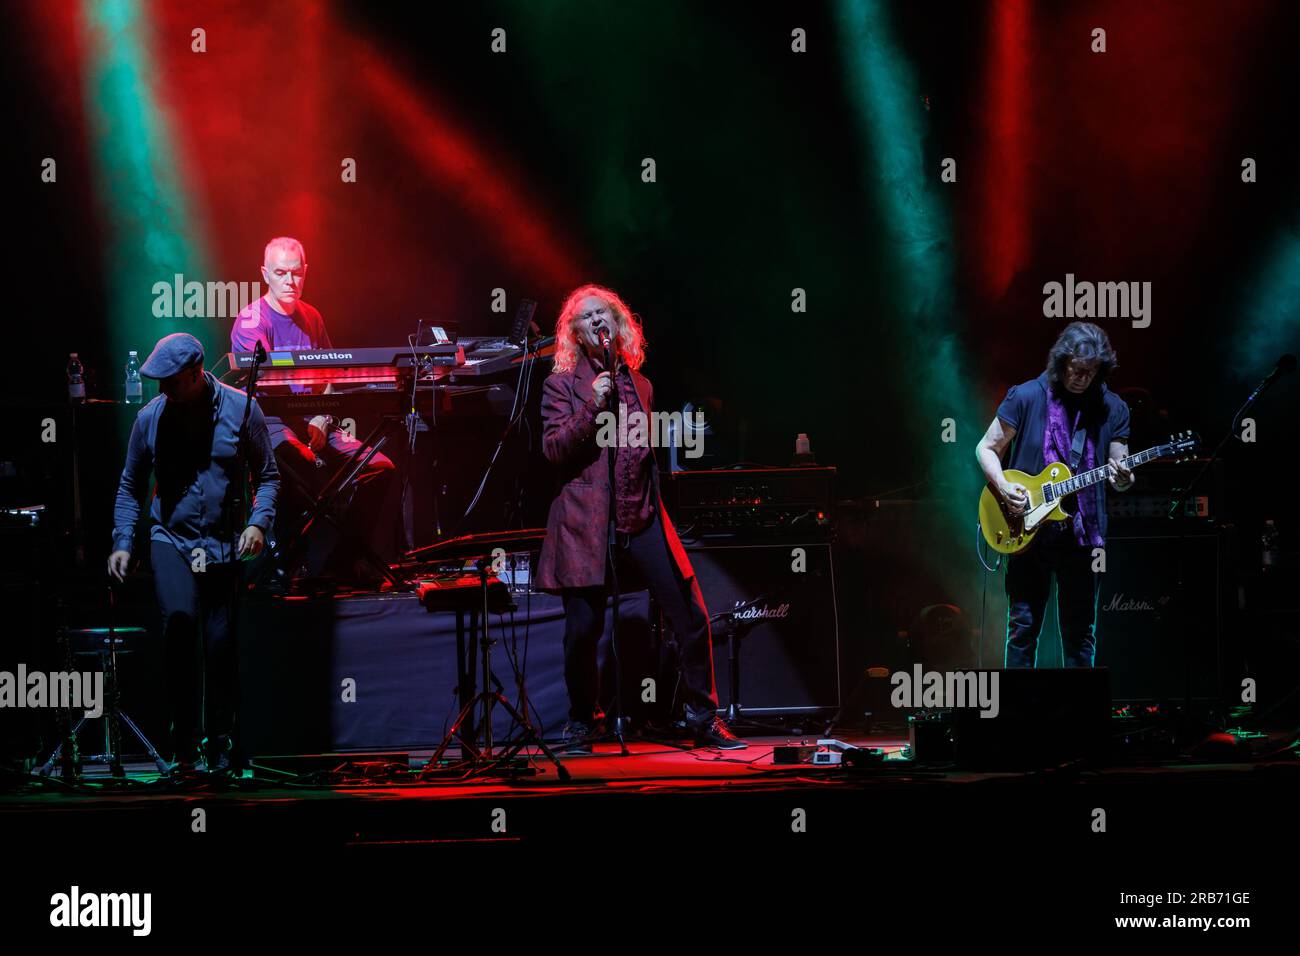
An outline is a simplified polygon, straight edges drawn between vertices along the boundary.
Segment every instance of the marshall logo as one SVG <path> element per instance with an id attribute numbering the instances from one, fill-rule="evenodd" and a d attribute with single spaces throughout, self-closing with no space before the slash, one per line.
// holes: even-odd
<path id="1" fill-rule="evenodd" d="M 1158 611 L 1158 606 L 1162 607 L 1169 602 L 1169 596 L 1162 596 L 1156 600 L 1156 605 L 1145 600 L 1135 599 L 1126 600 L 1123 592 L 1116 592 L 1106 606 L 1101 609 L 1105 611 Z"/>
<path id="2" fill-rule="evenodd" d="M 752 607 L 734 614 L 733 618 L 740 621 L 749 620 L 778 619 L 785 619 L 789 617 L 790 603 L 784 603 L 775 608 L 765 605 Z M 738 606 L 746 602 L 736 602 Z"/>

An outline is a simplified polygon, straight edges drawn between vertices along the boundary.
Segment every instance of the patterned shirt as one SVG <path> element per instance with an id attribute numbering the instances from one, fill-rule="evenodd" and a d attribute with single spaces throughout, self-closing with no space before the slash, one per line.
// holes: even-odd
<path id="1" fill-rule="evenodd" d="M 616 375 L 619 403 L 625 407 L 629 418 L 634 411 L 646 412 L 645 427 L 635 432 L 630 421 L 627 426 L 628 435 L 639 440 L 627 442 L 629 446 L 635 444 L 641 447 L 616 447 L 615 463 L 616 527 L 619 532 L 634 534 L 647 528 L 653 521 L 655 510 L 651 486 L 651 470 L 655 465 L 650 440 L 649 410 L 643 409 L 629 370 L 624 364 Z"/>

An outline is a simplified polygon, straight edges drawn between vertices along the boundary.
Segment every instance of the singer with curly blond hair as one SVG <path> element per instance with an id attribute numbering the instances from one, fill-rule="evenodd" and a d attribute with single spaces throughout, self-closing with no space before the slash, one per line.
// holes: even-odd
<path id="1" fill-rule="evenodd" d="M 565 677 L 570 704 L 563 751 L 589 754 L 597 723 L 598 679 L 597 646 L 603 630 L 610 582 L 627 580 L 622 571 L 634 572 L 649 588 L 677 638 L 686 720 L 697 746 L 737 749 L 745 747 L 718 715 L 708 611 L 691 564 L 660 499 L 656 461 L 646 442 L 598 441 L 600 415 L 611 407 L 651 415 L 654 389 L 640 370 L 645 358 L 645 338 L 640 321 L 617 293 L 598 285 L 584 285 L 568 295 L 557 320 L 554 371 L 543 384 L 543 453 L 557 469 L 559 490 L 550 508 L 538 574 L 538 588 L 562 595 L 566 614 Z M 611 555 L 608 530 L 611 512 L 617 529 Z M 609 481 L 612 454 L 614 482 Z"/>

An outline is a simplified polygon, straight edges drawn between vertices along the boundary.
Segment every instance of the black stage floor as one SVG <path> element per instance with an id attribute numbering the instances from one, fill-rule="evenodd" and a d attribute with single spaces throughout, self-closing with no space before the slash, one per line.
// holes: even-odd
<path id="1" fill-rule="evenodd" d="M 244 779 L 219 786 L 160 782 L 150 765 L 132 764 L 125 785 L 100 777 L 81 787 L 10 779 L 0 801 L 0 835 L 28 878 L 12 886 L 3 909 L 48 911 L 49 895 L 71 885 L 153 892 L 156 925 L 183 932 L 197 899 L 213 893 L 253 917 L 275 919 L 289 900 L 330 903 L 309 922 L 312 929 L 373 926 L 399 907 L 430 903 L 440 892 L 496 912 L 515 903 L 550 910 L 576 905 L 567 885 L 578 886 L 588 905 L 610 885 L 676 897 L 686 887 L 783 901 L 792 916 L 812 918 L 821 899 L 856 900 L 877 914 L 947 915 L 1004 924 L 1011 911 L 1020 925 L 1105 931 L 1107 918 L 1128 913 L 1118 894 L 1175 888 L 1252 893 L 1252 902 L 1224 909 L 1264 917 L 1287 901 L 1275 867 L 1292 867 L 1300 829 L 1294 809 L 1300 790 L 1300 767 L 1286 738 L 1259 742 L 1254 759 L 1215 763 L 1182 758 L 1068 765 L 1022 773 L 977 772 L 908 760 L 898 737 L 841 735 L 840 740 L 882 750 L 885 760 L 866 768 L 773 765 L 771 748 L 785 738 L 754 738 L 746 751 L 682 750 L 635 740 L 624 758 L 613 745 L 598 746 L 596 755 L 566 757 L 567 783 L 540 757 L 535 775 L 427 781 L 412 779 L 429 754 L 416 752 L 397 769 L 383 757 L 348 755 L 346 773 L 321 774 L 330 761 L 298 766 L 298 778 Z"/>

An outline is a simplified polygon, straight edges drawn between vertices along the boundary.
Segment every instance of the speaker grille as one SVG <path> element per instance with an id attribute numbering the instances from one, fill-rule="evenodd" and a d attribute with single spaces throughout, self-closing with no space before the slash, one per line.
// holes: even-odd
<path id="1" fill-rule="evenodd" d="M 751 610 L 740 613 L 736 624 L 747 632 L 740 643 L 740 702 L 746 711 L 773 713 L 839 709 L 840 698 L 839 636 L 832 551 L 829 543 L 788 543 L 767 545 L 691 547 L 687 548 L 711 617 L 763 597 Z M 729 686 L 729 642 L 726 637 L 726 622 L 713 624 L 715 668 L 720 702 L 725 707 L 732 703 Z"/>

